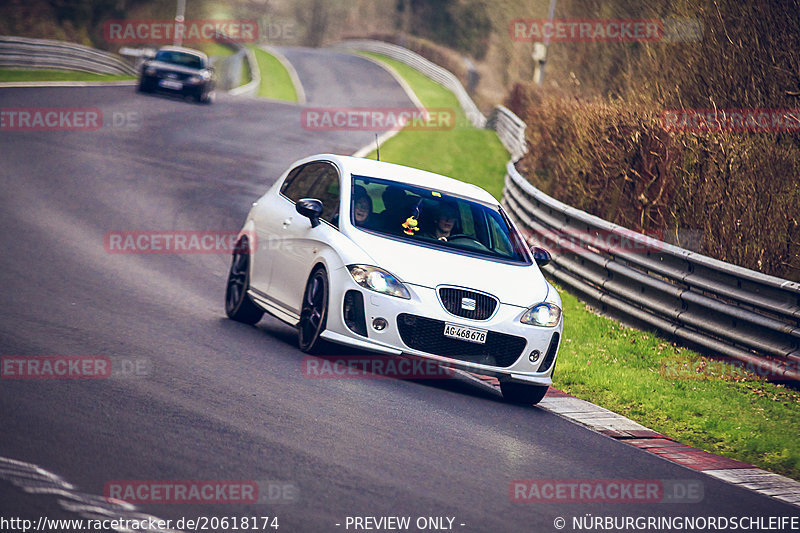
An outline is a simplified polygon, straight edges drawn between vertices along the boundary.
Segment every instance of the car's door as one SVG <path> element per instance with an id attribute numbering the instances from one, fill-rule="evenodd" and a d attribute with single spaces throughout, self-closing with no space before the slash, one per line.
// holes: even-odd
<path id="1" fill-rule="evenodd" d="M 277 195 L 270 191 L 255 203 L 251 212 L 254 225 L 255 237 L 251 252 L 253 257 L 250 278 L 250 288 L 266 296 L 276 256 L 280 255 L 280 244 L 278 240 L 281 236 L 278 231 L 281 220 L 276 218 L 275 211 L 277 205 L 285 202 L 279 191 Z M 284 179 L 281 191 L 285 189 L 289 183 L 293 182 L 298 173 L 303 169 L 304 164 L 291 170 Z"/>
<path id="2" fill-rule="evenodd" d="M 331 232 L 337 232 L 340 195 L 340 176 L 336 167 L 328 162 L 313 162 L 303 166 L 290 182 L 287 176 L 274 212 L 270 216 L 273 223 L 267 227 L 271 234 L 267 236 L 275 246 L 270 246 L 273 260 L 268 292 L 270 297 L 284 307 L 299 314 L 302 296 L 308 276 L 318 254 L 331 240 Z M 309 219 L 296 212 L 295 203 L 302 198 L 316 198 L 323 202 L 322 224 L 312 229 Z"/>

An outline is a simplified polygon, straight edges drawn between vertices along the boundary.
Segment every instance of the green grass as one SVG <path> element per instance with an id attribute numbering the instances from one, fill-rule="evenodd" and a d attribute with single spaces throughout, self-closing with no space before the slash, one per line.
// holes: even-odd
<path id="1" fill-rule="evenodd" d="M 251 47 L 254 52 L 260 70 L 261 78 L 261 82 L 258 96 L 263 97 L 294 102 L 298 102 L 298 96 L 287 70 L 275 56 L 257 47 Z"/>
<path id="2" fill-rule="evenodd" d="M 800 480 L 800 414 L 800 392 L 766 382 L 734 366 L 702 355 L 664 340 L 655 334 L 625 327 L 610 319 L 594 314 L 573 295 L 561 290 L 565 318 L 564 339 L 560 349 L 554 383 L 557 388 L 617 412 L 682 443 L 746 462 Z"/>
<path id="3" fill-rule="evenodd" d="M 554 377 L 555 387 L 626 416 L 677 441 L 798 479 L 800 473 L 800 393 L 744 373 L 735 367 L 703 356 L 669 342 L 652 333 L 635 330 L 594 313 L 574 296 L 559 288 L 564 308 L 564 334 Z M 452 131 L 438 132 L 403 131 L 381 146 L 381 159 L 434 171 L 480 185 L 499 198 L 508 155 L 494 133 L 461 125 Z M 454 96 L 445 89 L 404 64 L 370 53 L 395 68 L 406 80 L 426 107 L 453 107 L 461 113 Z"/>
<path id="4" fill-rule="evenodd" d="M 377 54 L 365 54 L 389 64 L 407 81 L 425 107 L 450 110 L 454 113 L 456 127 L 451 130 L 435 131 L 404 131 L 387 141 L 380 149 L 381 160 L 408 165 L 453 177 L 475 184 L 485 189 L 498 199 L 502 197 L 502 180 L 509 155 L 493 131 L 474 128 L 470 125 L 455 96 L 438 84 L 404 64 Z M 375 158 L 374 152 L 368 157 Z"/>
<path id="5" fill-rule="evenodd" d="M 106 81 L 135 80 L 136 76 L 126 75 L 105 75 L 74 71 L 42 70 L 0 69 L 0 82 L 26 82 L 49 81 Z"/>

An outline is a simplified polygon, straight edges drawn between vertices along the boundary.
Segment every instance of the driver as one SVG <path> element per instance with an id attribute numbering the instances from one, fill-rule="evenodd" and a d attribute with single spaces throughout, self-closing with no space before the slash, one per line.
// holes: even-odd
<path id="1" fill-rule="evenodd" d="M 457 205 L 451 202 L 445 202 L 440 205 L 434 216 L 432 228 L 424 233 L 423 235 L 430 238 L 446 242 L 453 232 L 458 216 L 458 209 Z"/>

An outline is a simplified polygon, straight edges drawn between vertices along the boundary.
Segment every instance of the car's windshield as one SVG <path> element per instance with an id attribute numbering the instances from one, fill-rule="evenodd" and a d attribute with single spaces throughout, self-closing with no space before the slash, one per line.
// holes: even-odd
<path id="1" fill-rule="evenodd" d="M 183 52 L 167 50 L 162 50 L 157 52 L 155 59 L 157 61 L 174 64 L 190 68 L 199 69 L 204 68 L 204 63 L 202 58 L 193 54 Z"/>
<path id="2" fill-rule="evenodd" d="M 444 192 L 371 177 L 353 176 L 351 199 L 351 222 L 356 226 L 365 230 L 423 245 L 435 247 L 454 252 L 473 254 L 518 262 L 530 263 L 529 255 L 521 237 L 510 225 L 501 211 L 477 202 L 450 195 Z"/>

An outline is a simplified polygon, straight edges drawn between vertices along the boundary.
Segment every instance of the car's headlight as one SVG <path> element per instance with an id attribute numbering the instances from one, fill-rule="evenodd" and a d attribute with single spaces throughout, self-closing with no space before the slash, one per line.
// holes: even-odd
<path id="1" fill-rule="evenodd" d="M 156 74 L 157 73 L 157 69 L 151 66 L 148 66 L 145 70 L 145 74 L 149 76 L 152 76 Z"/>
<path id="2" fill-rule="evenodd" d="M 377 267 L 365 265 L 361 265 L 355 264 L 347 267 L 350 274 L 356 283 L 365 288 L 381 293 L 405 299 L 410 299 L 411 297 L 409 292 L 401 282 L 388 272 Z"/>
<path id="3" fill-rule="evenodd" d="M 525 324 L 548 327 L 553 327 L 557 325 L 561 317 L 561 308 L 554 304 L 548 302 L 544 302 L 533 306 L 527 310 L 522 316 L 520 321 Z"/>
<path id="4" fill-rule="evenodd" d="M 188 80 L 192 83 L 200 83 L 204 81 L 208 81 L 210 78 L 210 73 L 206 71 L 196 75 L 192 75 Z"/>

